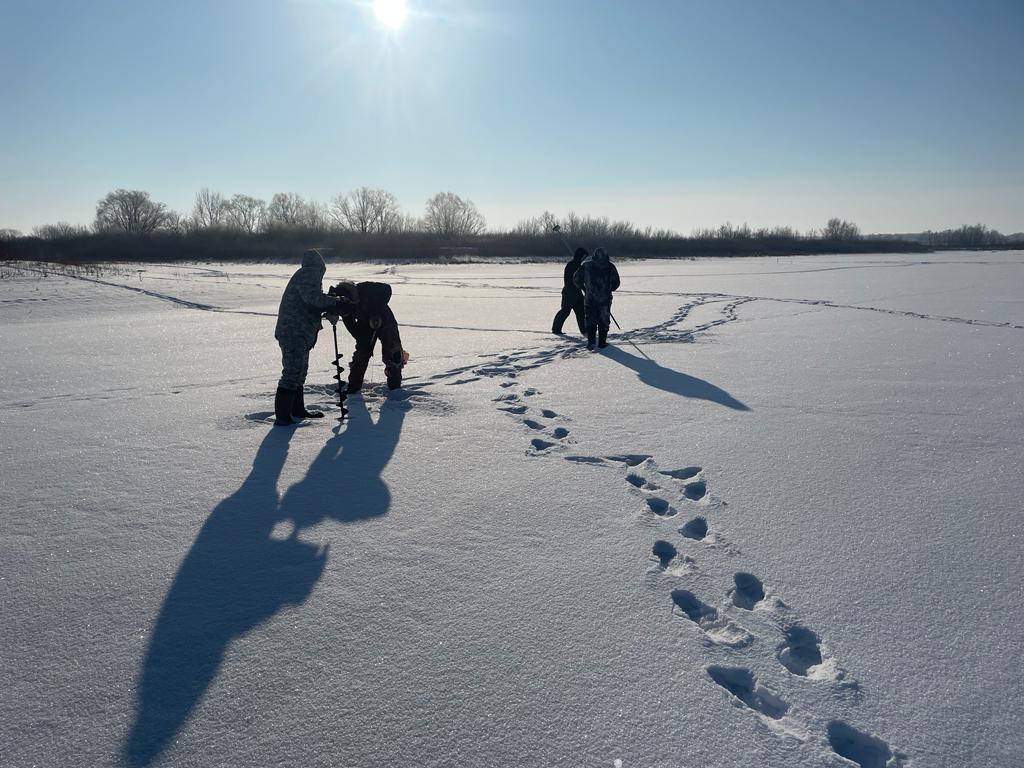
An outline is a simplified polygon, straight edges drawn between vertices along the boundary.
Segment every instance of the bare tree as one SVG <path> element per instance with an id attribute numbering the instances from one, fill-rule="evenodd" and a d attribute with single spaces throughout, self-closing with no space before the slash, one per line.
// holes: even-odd
<path id="1" fill-rule="evenodd" d="M 328 229 L 329 215 L 327 206 L 321 203 L 314 201 L 306 201 L 303 207 L 300 218 L 301 226 L 313 230 L 323 231 Z"/>
<path id="2" fill-rule="evenodd" d="M 305 226 L 308 212 L 306 201 L 299 195 L 295 193 L 276 193 L 272 197 L 266 212 L 266 228 L 271 229 L 293 229 Z"/>
<path id="3" fill-rule="evenodd" d="M 227 203 L 227 219 L 228 225 L 237 230 L 251 234 L 260 230 L 266 216 L 266 201 L 242 194 L 235 194 Z"/>
<path id="4" fill-rule="evenodd" d="M 95 231 L 131 234 L 147 234 L 162 228 L 168 223 L 168 211 L 165 204 L 151 200 L 148 191 L 118 189 L 99 201 L 97 206 L 95 224 Z"/>
<path id="5" fill-rule="evenodd" d="M 87 226 L 73 225 L 65 221 L 61 221 L 54 224 L 49 224 L 38 226 L 33 229 L 33 236 L 49 240 L 86 235 L 90 232 Z"/>
<path id="6" fill-rule="evenodd" d="M 485 219 L 473 203 L 451 192 L 439 192 L 427 201 L 423 221 L 423 225 L 426 231 L 448 237 L 458 237 L 482 234 L 486 227 Z"/>
<path id="7" fill-rule="evenodd" d="M 423 232 L 425 229 L 422 220 L 412 214 L 406 213 L 401 215 L 395 220 L 393 232 L 400 233 Z"/>
<path id="8" fill-rule="evenodd" d="M 198 229 L 219 228 L 226 225 L 228 216 L 228 203 L 220 193 L 212 192 L 207 188 L 203 188 L 196 196 L 191 218 L 193 228 Z"/>
<path id="9" fill-rule="evenodd" d="M 822 238 L 835 241 L 850 241 L 857 240 L 861 237 L 859 228 L 855 223 L 837 218 L 830 218 L 822 232 Z"/>
<path id="10" fill-rule="evenodd" d="M 191 218 L 173 210 L 166 210 L 165 217 L 161 229 L 170 232 L 178 234 L 183 234 L 189 231 L 194 224 Z"/>
<path id="11" fill-rule="evenodd" d="M 551 232 L 553 227 L 558 221 L 551 212 L 545 210 L 540 216 L 528 218 L 520 221 L 510 230 L 511 234 L 521 235 L 538 236 Z"/>
<path id="12" fill-rule="evenodd" d="M 0 242 L 12 241 L 20 237 L 22 233 L 19 230 L 10 228 L 0 229 Z"/>
<path id="13" fill-rule="evenodd" d="M 378 234 L 400 231 L 405 224 L 397 200 L 392 193 L 382 189 L 376 189 L 363 186 L 344 195 L 338 195 L 332 201 L 330 211 L 331 216 L 339 228 L 349 231 Z"/>

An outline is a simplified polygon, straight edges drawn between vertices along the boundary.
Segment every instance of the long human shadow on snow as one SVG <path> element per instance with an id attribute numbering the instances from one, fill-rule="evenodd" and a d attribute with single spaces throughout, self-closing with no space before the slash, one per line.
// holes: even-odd
<path id="1" fill-rule="evenodd" d="M 386 403 L 375 425 L 361 402 L 354 401 L 346 430 L 328 440 L 304 477 L 279 498 L 276 487 L 294 430 L 272 428 L 260 445 L 249 474 L 238 490 L 215 506 L 182 563 L 169 590 L 155 624 L 140 674 L 136 717 L 122 747 L 122 760 L 131 767 L 150 766 L 174 739 L 217 674 L 230 642 L 269 620 L 284 607 L 303 604 L 324 572 L 329 547 L 299 540 L 298 531 L 328 518 L 346 523 L 385 515 L 390 506 L 390 494 L 380 475 L 397 445 L 405 412 L 400 404 Z M 271 537 L 277 523 L 291 520 L 295 527 L 288 538 Z"/>
<path id="2" fill-rule="evenodd" d="M 644 359 L 613 346 L 604 349 L 605 356 L 635 371 L 642 382 L 652 387 L 685 397 L 711 401 L 732 409 L 742 411 L 751 411 L 749 407 L 722 389 L 702 379 L 667 368 L 650 359 Z"/>

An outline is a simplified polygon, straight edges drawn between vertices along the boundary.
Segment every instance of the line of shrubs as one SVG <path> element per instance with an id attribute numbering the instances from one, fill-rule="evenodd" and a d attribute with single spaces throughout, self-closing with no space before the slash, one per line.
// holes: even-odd
<path id="1" fill-rule="evenodd" d="M 154 233 L 143 235 L 96 233 L 49 239 L 26 237 L 0 242 L 0 259 L 46 261 L 69 263 L 121 262 L 246 261 L 290 261 L 307 248 L 324 248 L 335 261 L 383 260 L 388 261 L 470 261 L 500 259 L 548 260 L 564 257 L 567 253 L 562 239 L 556 235 L 486 234 L 454 239 L 421 232 L 372 234 L 294 229 L 254 234 L 209 230 L 192 233 Z M 590 249 L 602 244 L 614 258 L 687 258 L 717 256 L 768 256 L 886 252 L 928 252 L 928 246 L 904 240 L 840 240 L 799 237 L 672 237 L 583 237 L 572 242 Z"/>

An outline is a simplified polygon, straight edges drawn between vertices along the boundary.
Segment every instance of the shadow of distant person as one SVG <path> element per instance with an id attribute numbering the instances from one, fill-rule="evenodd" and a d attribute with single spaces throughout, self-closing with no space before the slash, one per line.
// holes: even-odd
<path id="1" fill-rule="evenodd" d="M 327 519 L 348 523 L 379 517 L 387 513 L 391 503 L 390 491 L 380 475 L 390 460 L 398 443 L 407 407 L 397 394 L 383 400 L 377 422 L 373 422 L 362 398 L 350 398 L 347 404 L 350 411 L 343 431 L 329 439 L 310 466 L 304 478 L 290 487 L 281 499 L 280 518 L 293 521 L 296 531 L 316 525 Z"/>
<path id="2" fill-rule="evenodd" d="M 291 537 L 285 540 L 271 538 L 272 531 L 281 518 L 276 487 L 294 430 L 272 428 L 258 449 L 250 473 L 239 489 L 214 507 L 176 574 L 157 619 L 141 671 L 135 720 L 122 748 L 122 757 L 129 766 L 147 766 L 157 759 L 185 723 L 217 673 L 229 643 L 270 618 L 285 606 L 303 603 L 324 571 L 327 549 Z"/>
<path id="3" fill-rule="evenodd" d="M 653 360 L 641 358 L 613 345 L 602 350 L 605 356 L 635 371 L 642 382 L 652 387 L 685 397 L 711 401 L 732 409 L 742 411 L 751 411 L 749 407 L 722 389 L 702 379 L 688 375 L 660 365 Z"/>

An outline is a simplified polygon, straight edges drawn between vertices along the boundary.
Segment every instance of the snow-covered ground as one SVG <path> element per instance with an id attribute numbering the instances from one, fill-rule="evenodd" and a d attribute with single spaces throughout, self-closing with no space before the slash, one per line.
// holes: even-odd
<path id="1" fill-rule="evenodd" d="M 562 265 L 329 265 L 327 279 L 386 279 L 411 357 L 403 393 L 387 398 L 379 359 L 340 431 L 332 417 L 286 430 L 268 424 L 280 361 L 272 330 L 278 299 L 292 268 L 278 265 L 121 266 L 77 277 L 5 270 L 0 285 L 0 671 L 0 762 L 4 766 L 677 766 L 1014 766 L 1024 757 L 1022 461 L 1024 343 L 1024 251 L 945 254 L 627 262 L 613 311 L 628 332 L 600 355 L 547 332 L 558 301 Z M 307 402 L 332 410 L 329 328 L 313 352 Z"/>

